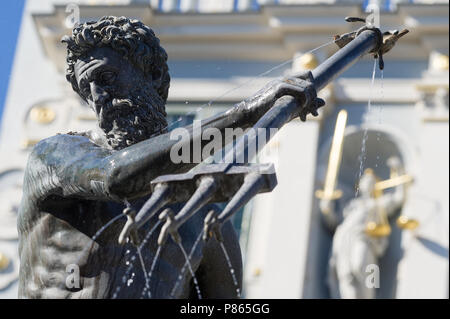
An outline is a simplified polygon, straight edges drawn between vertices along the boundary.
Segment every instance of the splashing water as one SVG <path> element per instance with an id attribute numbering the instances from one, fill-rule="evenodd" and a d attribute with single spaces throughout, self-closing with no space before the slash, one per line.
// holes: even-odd
<path id="1" fill-rule="evenodd" d="M 358 174 L 356 191 L 355 196 L 356 198 L 359 194 L 359 182 L 361 178 L 363 171 L 364 164 L 366 159 L 366 147 L 368 135 L 368 129 L 366 125 L 364 131 L 363 135 L 361 151 L 360 160 L 359 170 Z M 370 94 L 366 111 L 364 115 L 364 124 L 368 124 L 371 111 L 372 90 L 373 91 L 375 77 L 376 71 L 377 60 L 375 59 L 374 61 L 373 68 L 371 84 L 370 90 Z"/>
<path id="2" fill-rule="evenodd" d="M 159 219 L 147 233 L 142 242 L 137 248 L 136 253 L 131 257 L 130 261 L 127 261 L 126 264 L 128 267 L 122 279 L 123 284 L 128 283 L 128 275 L 131 271 L 134 266 L 134 263 L 136 259 L 137 253 L 138 255 L 138 250 L 140 251 L 146 244 L 150 238 L 152 234 L 161 223 L 161 222 Z M 115 291 L 113 295 L 112 299 L 116 299 L 122 287 L 123 286 L 118 286 Z"/>
<path id="3" fill-rule="evenodd" d="M 202 299 L 202 297 L 198 282 L 194 272 L 188 256 L 181 242 L 178 245 L 180 248 L 184 256 L 190 272 L 192 277 L 197 294 L 199 299 Z"/>
<path id="4" fill-rule="evenodd" d="M 238 298 L 242 297 L 241 296 L 241 294 L 239 286 L 235 273 L 235 271 L 231 263 L 231 260 L 225 246 L 223 242 L 219 242 L 227 262 L 230 271 L 231 277 L 232 275 L 233 282 L 236 288 L 236 293 Z"/>
<path id="5" fill-rule="evenodd" d="M 116 287 L 116 289 L 112 297 L 112 299 L 116 299 L 123 285 L 125 285 L 127 282 L 127 286 L 129 286 L 128 283 L 129 282 L 128 275 L 131 270 L 133 267 L 134 262 L 137 256 L 137 252 L 131 257 L 130 261 L 128 261 L 127 260 L 126 265 L 130 265 L 129 266 L 125 274 L 122 278 L 122 285 Z M 133 278 L 134 276 L 134 272 L 132 276 Z"/>
<path id="6" fill-rule="evenodd" d="M 304 56 L 304 55 L 312 53 L 318 50 L 331 44 L 335 43 L 335 40 L 332 40 L 306 52 L 300 56 L 298 56 L 283 62 L 275 66 L 264 72 L 259 74 L 253 78 L 225 92 L 221 95 L 210 101 L 202 105 L 195 110 L 187 113 L 185 116 L 194 116 L 200 112 L 200 111 L 206 107 L 210 107 L 214 103 L 222 98 L 235 91 L 249 85 L 257 79 L 263 77 L 284 66 Z M 168 125 L 167 129 L 171 128 L 176 124 L 180 122 L 184 118 L 180 117 Z M 189 102 L 184 102 L 187 104 Z"/>
<path id="7" fill-rule="evenodd" d="M 153 259 L 150 271 L 148 274 L 148 286 L 146 283 L 146 286 L 143 291 L 141 297 L 144 295 L 147 290 L 149 290 L 148 293 L 150 299 L 151 297 L 151 293 L 149 284 L 157 262 L 159 258 L 161 252 L 162 246 L 158 246 L 154 259 Z"/>
<path id="8" fill-rule="evenodd" d="M 378 109 L 378 119 L 377 124 L 381 125 L 381 118 L 383 106 L 384 98 L 384 70 L 381 70 L 380 83 L 381 87 L 380 91 L 381 99 Z"/>
<path id="9" fill-rule="evenodd" d="M 149 283 L 150 283 L 148 275 L 146 269 L 145 265 L 141 252 L 141 251 L 138 247 L 137 252 L 141 265 L 145 280 L 145 287 L 143 292 L 141 295 L 141 300 L 148 289 L 149 293 L 148 294 L 149 298 L 151 298 L 151 295 L 149 289 Z"/>
<path id="10" fill-rule="evenodd" d="M 171 292 L 170 297 L 174 299 L 174 295 L 178 288 L 178 287 L 180 284 L 185 272 L 187 269 L 188 265 L 188 261 L 186 261 L 180 272 L 180 275 L 179 275 L 175 284 Z M 188 257 L 189 261 L 192 259 L 193 254 L 201 239 L 203 234 L 203 232 L 202 230 L 197 238 L 192 247 Z"/>
<path id="11" fill-rule="evenodd" d="M 144 238 L 144 239 L 140 245 L 139 244 L 139 249 L 142 249 L 148 241 L 150 238 L 150 237 L 152 234 L 161 223 L 163 221 L 159 220 L 158 220 L 151 229 L 146 235 Z"/>
<path id="12" fill-rule="evenodd" d="M 123 214 L 119 214 L 110 220 L 96 232 L 92 238 L 92 241 L 95 241 L 102 233 L 104 231 L 113 223 L 120 218 L 125 216 Z"/>
<path id="13" fill-rule="evenodd" d="M 381 97 L 380 102 L 378 106 L 378 113 L 377 124 L 380 125 L 381 125 L 382 113 L 384 98 L 384 70 L 381 70 L 381 82 L 380 80 L 381 88 L 380 93 Z M 381 132 L 379 131 L 377 131 L 377 143 L 380 143 L 381 136 Z M 378 167 L 379 163 L 379 159 L 380 157 L 381 156 L 377 155 L 375 166 L 376 167 Z"/>

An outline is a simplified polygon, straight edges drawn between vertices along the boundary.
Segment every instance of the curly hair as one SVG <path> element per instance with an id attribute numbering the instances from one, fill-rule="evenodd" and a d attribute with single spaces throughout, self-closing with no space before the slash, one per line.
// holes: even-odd
<path id="1" fill-rule="evenodd" d="M 160 81 L 154 81 L 154 88 L 160 96 L 165 102 L 167 99 L 170 82 L 170 76 L 168 71 L 167 60 L 168 57 L 166 51 L 160 46 L 160 42 L 151 29 L 138 20 L 133 19 L 131 20 L 125 17 L 105 16 L 96 22 L 87 22 L 74 28 L 71 36 L 64 36 L 60 42 L 67 43 L 67 61 L 68 67 L 66 71 L 66 78 L 71 84 L 74 91 L 81 94 L 75 76 L 74 67 L 77 59 L 81 57 L 94 48 L 109 46 L 114 50 L 120 53 L 144 73 L 145 76 L 149 76 Z"/>

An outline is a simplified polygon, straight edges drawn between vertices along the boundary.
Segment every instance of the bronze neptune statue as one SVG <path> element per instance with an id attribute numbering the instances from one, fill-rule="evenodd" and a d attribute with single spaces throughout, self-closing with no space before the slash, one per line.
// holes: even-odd
<path id="1" fill-rule="evenodd" d="M 187 163 L 173 163 L 170 159 L 170 149 L 176 143 L 168 134 L 165 108 L 170 79 L 167 63 L 167 55 L 153 31 L 139 21 L 121 17 L 106 16 L 95 22 L 88 22 L 74 28 L 71 36 L 64 37 L 62 41 L 67 45 L 67 78 L 76 93 L 89 104 L 98 119 L 98 126 L 87 132 L 71 132 L 50 137 L 38 143 L 30 154 L 25 174 L 22 200 L 18 221 L 20 240 L 20 279 L 19 298 L 138 298 L 151 296 L 143 293 L 147 283 L 152 298 L 196 298 L 192 274 L 181 271 L 186 260 L 178 245 L 169 239 L 162 248 L 160 258 L 148 283 L 137 261 L 132 271 L 133 283 L 124 283 L 131 256 L 137 251 L 130 241 L 120 245 L 117 239 L 126 221 L 120 217 L 99 235 L 96 231 L 117 216 L 123 216 L 124 202 L 130 210 L 139 211 L 151 194 L 150 182 L 161 175 L 186 172 L 195 165 Z M 310 72 L 272 82 L 252 97 L 236 105 L 226 112 L 202 121 L 202 129 L 250 128 L 281 98 L 287 95 L 294 98 L 298 106 L 298 114 L 303 118 L 324 104 L 316 95 Z M 236 298 L 236 288 L 217 239 L 213 237 L 198 244 L 191 257 L 191 263 L 203 298 Z M 203 229 L 205 216 L 215 207 L 209 203 L 178 229 L 186 251 L 190 251 L 198 235 Z M 231 222 L 225 222 L 222 228 L 222 241 L 228 252 L 240 287 L 242 280 L 242 264 L 239 244 Z M 143 264 L 150 266 L 158 248 L 156 233 L 140 250 Z M 159 220 L 155 215 L 137 230 L 137 236 L 142 239 Z M 79 275 L 79 281 L 67 284 L 68 268 L 70 273 Z M 172 211 L 179 211 L 181 204 L 171 204 Z M 179 289 L 172 291 L 181 273 Z"/>

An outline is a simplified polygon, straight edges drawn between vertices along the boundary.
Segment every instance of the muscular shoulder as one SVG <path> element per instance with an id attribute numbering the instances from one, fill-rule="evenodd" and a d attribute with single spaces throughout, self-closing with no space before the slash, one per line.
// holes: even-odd
<path id="1" fill-rule="evenodd" d="M 105 160 L 111 152 L 92 143 L 87 137 L 76 135 L 62 134 L 47 138 L 39 142 L 33 149 L 28 159 L 24 180 L 24 195 L 28 195 L 34 198 L 42 198 L 50 194 L 62 194 L 77 193 L 80 183 L 77 179 L 82 175 L 85 176 L 87 171 L 91 172 L 99 172 L 101 167 L 105 165 Z M 68 186 L 63 189 L 64 185 Z"/>
<path id="2" fill-rule="evenodd" d="M 91 150 L 95 150 L 109 154 L 108 150 L 100 148 L 93 143 L 86 136 L 80 135 L 60 134 L 42 140 L 34 147 L 30 155 L 29 160 L 38 160 L 43 161 L 47 164 L 50 165 L 62 158 L 68 158 Z"/>

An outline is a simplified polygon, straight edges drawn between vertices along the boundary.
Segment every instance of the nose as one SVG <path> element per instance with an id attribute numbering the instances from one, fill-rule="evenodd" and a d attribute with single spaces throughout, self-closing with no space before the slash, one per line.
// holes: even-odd
<path id="1" fill-rule="evenodd" d="M 97 112 L 99 111 L 98 108 L 99 107 L 104 104 L 104 103 L 110 95 L 105 91 L 103 87 L 97 84 L 94 81 L 90 83 L 90 89 L 92 98 L 92 102 L 93 102 Z"/>

